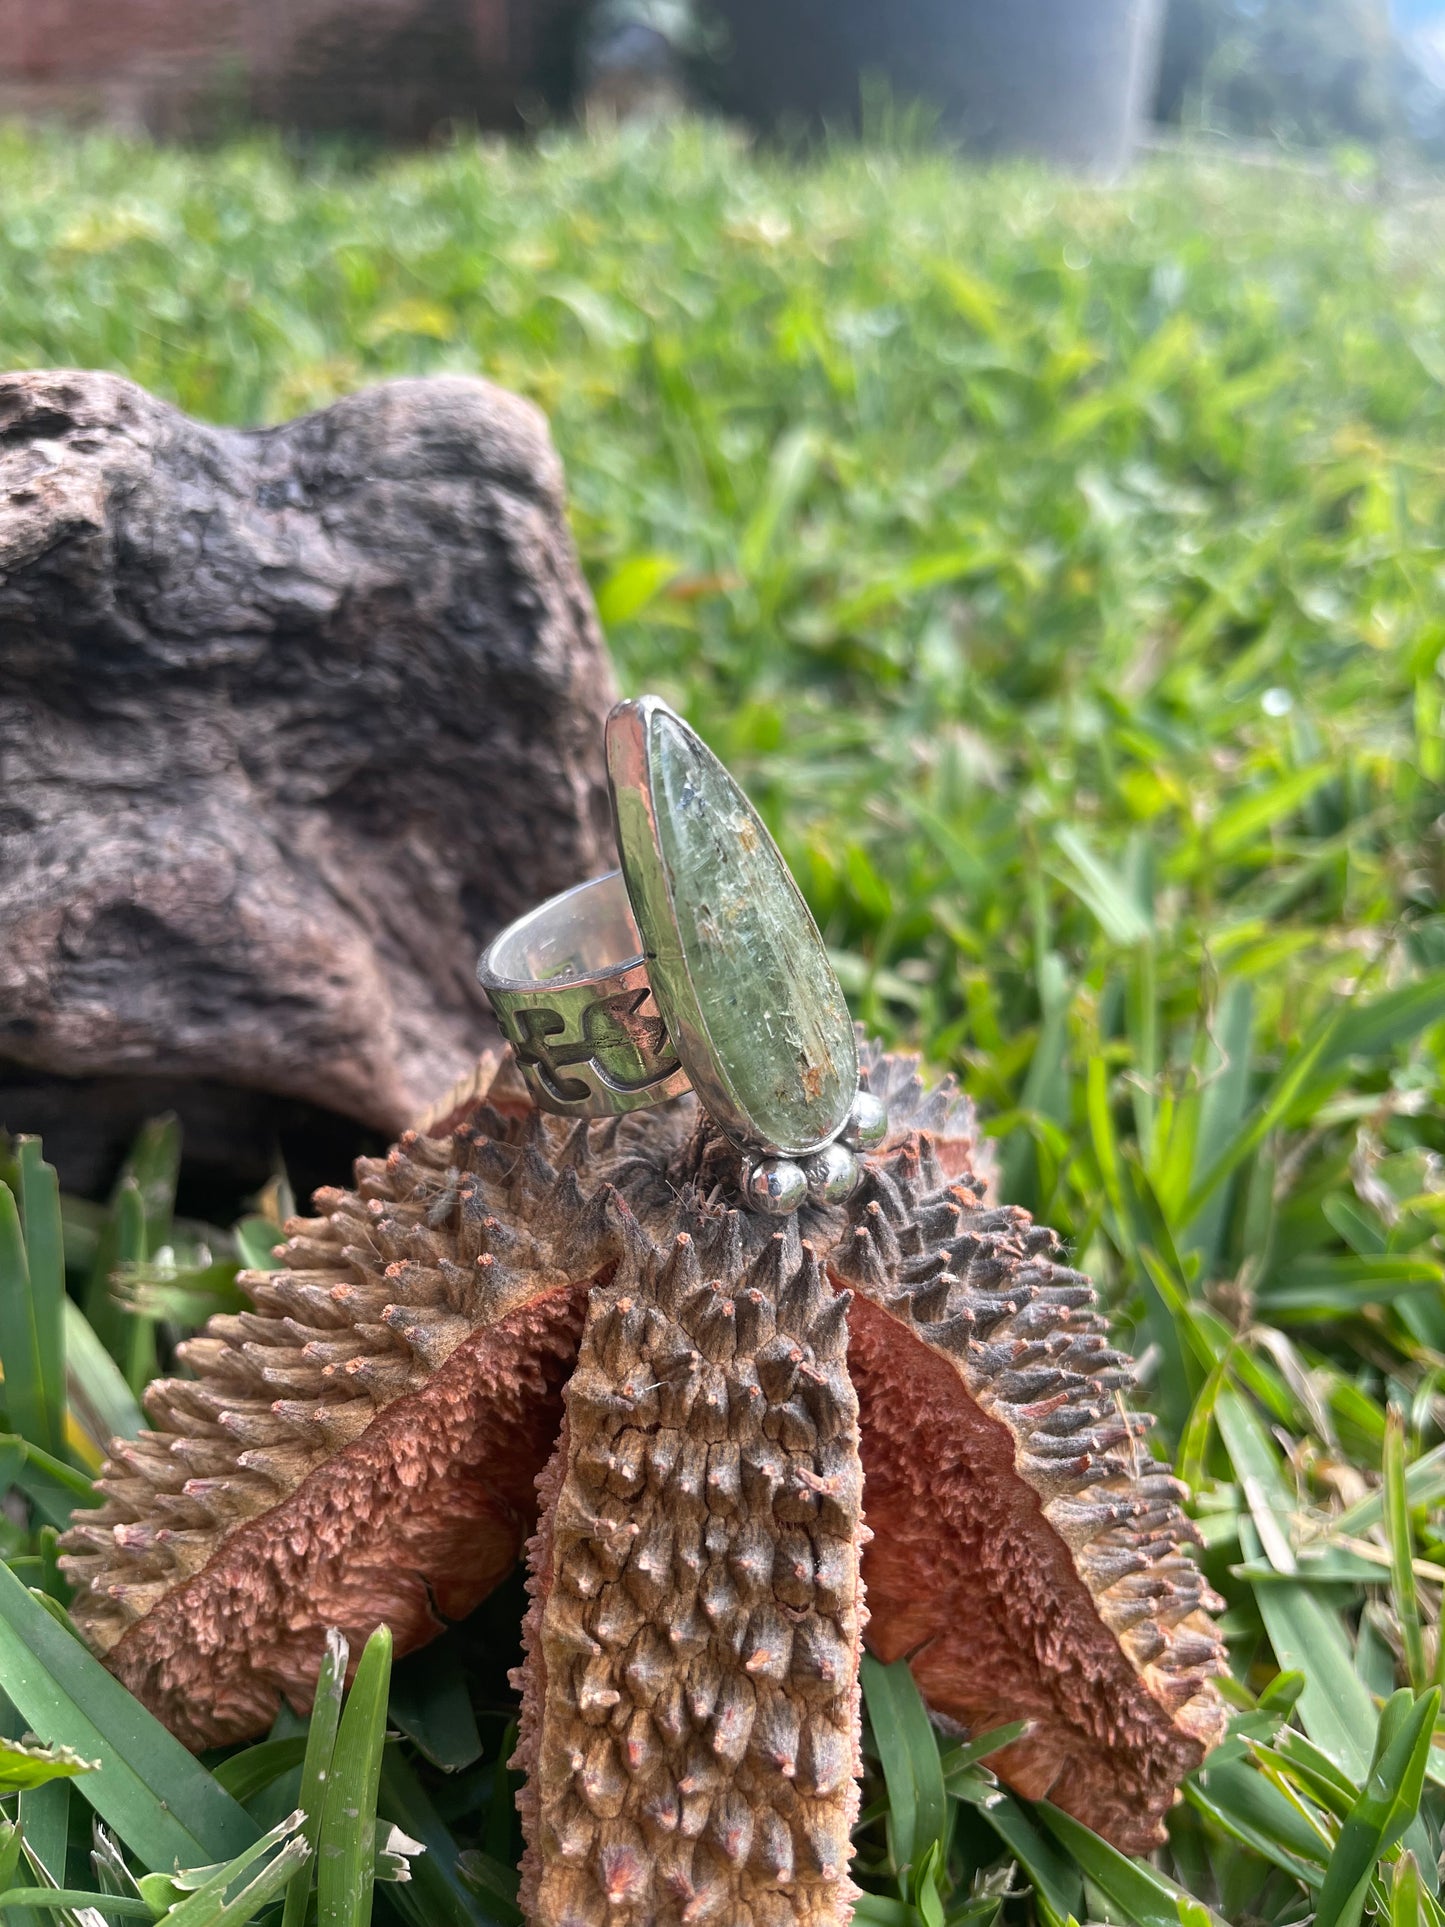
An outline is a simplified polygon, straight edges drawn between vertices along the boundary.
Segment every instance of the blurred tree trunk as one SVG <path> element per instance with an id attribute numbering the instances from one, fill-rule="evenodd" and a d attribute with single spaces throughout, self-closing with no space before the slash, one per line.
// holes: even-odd
<path id="1" fill-rule="evenodd" d="M 1141 117 L 1153 102 L 1160 0 L 982 0 L 768 0 L 714 0 L 732 33 L 732 53 L 720 81 L 728 105 L 760 121 L 820 120 L 857 124 L 862 96 L 872 87 L 887 89 L 893 114 L 904 115 L 917 103 L 937 117 L 944 130 L 985 154 L 1024 153 L 1103 175 L 1118 173 L 1131 156 Z"/>

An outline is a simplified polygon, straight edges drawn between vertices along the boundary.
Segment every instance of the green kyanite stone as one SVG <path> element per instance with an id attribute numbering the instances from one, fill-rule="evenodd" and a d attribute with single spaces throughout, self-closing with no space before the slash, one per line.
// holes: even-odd
<path id="1" fill-rule="evenodd" d="M 729 1088 L 734 1114 L 718 1116 L 724 1127 L 777 1151 L 801 1155 L 824 1144 L 842 1127 L 857 1091 L 858 1067 L 853 1024 L 818 930 L 779 851 L 746 796 L 721 764 L 679 720 L 660 706 L 652 715 L 648 744 L 658 841 L 681 954 L 656 960 L 654 990 L 662 1006 L 680 962 L 710 1049 L 715 1077 L 707 1080 L 686 1066 L 707 1103 L 709 1082 Z M 686 1050 L 685 1025 L 673 1024 L 674 1043 Z"/>

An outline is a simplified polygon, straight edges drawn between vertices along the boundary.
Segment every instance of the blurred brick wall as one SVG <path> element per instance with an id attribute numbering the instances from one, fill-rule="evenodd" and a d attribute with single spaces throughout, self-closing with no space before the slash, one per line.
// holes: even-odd
<path id="1" fill-rule="evenodd" d="M 0 0 L 0 111 L 98 117 L 163 133 L 203 133 L 212 125 L 249 115 L 314 130 L 368 132 L 399 139 L 419 138 L 451 119 L 498 127 L 514 125 L 529 99 L 558 99 L 567 87 L 567 48 L 584 0 Z"/>

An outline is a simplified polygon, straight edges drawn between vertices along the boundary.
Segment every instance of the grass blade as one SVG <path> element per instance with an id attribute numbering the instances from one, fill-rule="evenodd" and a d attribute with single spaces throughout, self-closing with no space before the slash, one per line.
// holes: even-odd
<path id="1" fill-rule="evenodd" d="M 452 1642 L 443 1641 L 403 1662 L 393 1673 L 389 1711 L 391 1720 L 433 1764 L 447 1771 L 462 1771 L 481 1757 L 482 1744 L 462 1669 Z"/>
<path id="2" fill-rule="evenodd" d="M 22 1843 L 21 1831 L 17 1822 L 0 1819 L 0 1894 L 9 1889 L 16 1879 L 21 1859 Z"/>
<path id="3" fill-rule="evenodd" d="M 131 1870 L 117 1841 L 99 1819 L 93 1816 L 91 1825 L 92 1845 L 90 1863 L 99 1893 L 133 1899 L 143 1897 L 137 1880 Z"/>
<path id="4" fill-rule="evenodd" d="M 739 562 L 749 578 L 759 575 L 779 537 L 785 534 L 815 474 L 821 452 L 815 432 L 805 427 L 796 427 L 785 431 L 772 450 L 765 482 L 739 543 Z"/>
<path id="5" fill-rule="evenodd" d="M 1405 1709 L 1408 1693 L 1397 1694 L 1381 1713 L 1380 1734 L 1385 1741 L 1393 1716 L 1396 1730 L 1380 1748 L 1356 1807 L 1342 1827 L 1320 1892 L 1315 1927 L 1355 1927 L 1362 1910 L 1366 1888 L 1379 1856 L 1403 1834 L 1418 1810 L 1427 1758 L 1440 1701 L 1439 1689 L 1433 1689 Z"/>
<path id="6" fill-rule="evenodd" d="M 143 1314 L 118 1307 L 116 1353 L 132 1391 L 139 1396 L 157 1369 L 153 1320 Z M 143 1194 L 135 1178 L 126 1178 L 120 1186 L 115 1204 L 115 1270 L 142 1265 L 151 1249 Z M 107 1294 L 114 1291 L 114 1271 L 107 1280 Z"/>
<path id="7" fill-rule="evenodd" d="M 139 1402 L 126 1379 L 76 1303 L 67 1296 L 63 1307 L 70 1400 L 84 1429 L 102 1453 L 114 1438 L 133 1439 L 142 1428 L 143 1420 Z"/>
<path id="8" fill-rule="evenodd" d="M 311 1855 L 310 1845 L 298 1830 L 303 1816 L 298 1810 L 228 1862 L 214 1869 L 207 1880 L 170 1906 L 165 1915 L 166 1927 L 238 1927 L 285 1888 Z M 282 1850 L 229 1901 L 225 1897 L 228 1889 L 269 1851 L 283 1841 Z"/>
<path id="9" fill-rule="evenodd" d="M 45 1353 L 18 1206 L 9 1186 L 0 1182 L 0 1363 L 4 1376 L 4 1398 L 11 1428 L 26 1440 L 46 1450 L 52 1446 L 52 1430 L 44 1366 Z"/>
<path id="10" fill-rule="evenodd" d="M 515 1905 L 516 1873 L 504 1860 L 507 1849 L 481 1854 L 481 1870 L 485 1876 L 488 1862 L 506 1876 L 504 1888 L 489 1883 L 484 1890 L 473 1886 L 461 1864 L 458 1845 L 399 1748 L 388 1748 L 383 1757 L 380 1802 L 381 1811 L 422 1843 L 426 1851 L 413 1865 L 413 1880 L 387 1897 L 417 1927 L 515 1927 L 522 1917 Z M 504 1762 L 515 1744 L 515 1730 L 503 1744 L 497 1770 L 497 1779 L 505 1784 Z M 479 1863 L 468 1862 L 469 1869 L 476 1871 Z"/>
<path id="11" fill-rule="evenodd" d="M 111 1209 L 101 1228 L 83 1303 L 84 1312 L 99 1341 L 122 1364 L 128 1381 L 137 1395 L 155 1371 L 154 1334 L 150 1321 L 125 1312 L 112 1296 L 112 1274 L 119 1264 L 138 1264 L 169 1239 L 182 1138 L 178 1121 L 171 1115 L 148 1122 L 137 1135 L 112 1197 Z"/>
<path id="12" fill-rule="evenodd" d="M 0 1894 L 0 1910 L 28 1910 L 81 1909 L 94 1913 L 102 1923 L 106 1916 L 154 1920 L 154 1913 L 145 1901 L 128 1896 L 102 1895 L 86 1890 L 40 1887 L 13 1887 Z"/>
<path id="13" fill-rule="evenodd" d="M 304 1763 L 309 1745 L 309 1736 L 296 1735 L 259 1742 L 221 1762 L 213 1770 L 213 1778 L 238 1802 L 245 1804 L 284 1775 Z"/>
<path id="14" fill-rule="evenodd" d="M 71 1788 L 68 1781 L 61 1780 L 23 1791 L 17 1804 L 25 1859 L 39 1882 L 62 1889 L 66 1884 L 71 1799 Z"/>
<path id="15" fill-rule="evenodd" d="M 1384 1456 L 1384 1483 L 1386 1499 L 1386 1515 L 1391 1563 L 1393 1605 L 1402 1635 L 1407 1672 L 1416 1692 L 1428 1684 L 1404 1474 L 1404 1420 L 1398 1409 L 1392 1406 L 1388 1412 Z"/>
<path id="16" fill-rule="evenodd" d="M 1089 845 L 1084 835 L 1069 823 L 1062 823 L 1054 833 L 1054 843 L 1065 860 L 1055 874 L 1091 912 L 1108 938 L 1123 948 L 1144 941 L 1152 928 L 1133 891 Z"/>
<path id="17" fill-rule="evenodd" d="M 517 1904 L 520 1883 L 518 1870 L 483 1851 L 472 1849 L 460 1854 L 456 1863 L 457 1874 L 470 1893 L 498 1908 L 503 1919 L 509 1923 L 520 1923 L 523 1917 Z"/>
<path id="18" fill-rule="evenodd" d="M 961 1785 L 958 1797 L 979 1811 L 1031 1880 L 1034 1895 L 1048 1927 L 1064 1927 L 1064 1923 L 1081 1916 L 1083 1907 L 1083 1883 L 1077 1868 L 1047 1835 L 1039 1830 L 1022 1805 L 1000 1787 L 989 1785 L 975 1794 Z"/>
<path id="19" fill-rule="evenodd" d="M 1299 1714 L 1307 1732 L 1325 1754 L 1354 1778 L 1362 1777 L 1368 1765 L 1364 1737 L 1368 1733 L 1375 1708 L 1370 1694 L 1353 1667 L 1349 1644 L 1339 1619 L 1306 1584 L 1257 1584 L 1253 1593 L 1278 1664 L 1284 1669 L 1305 1671 L 1307 1684 L 1299 1699 Z"/>
<path id="20" fill-rule="evenodd" d="M 174 1114 L 166 1113 L 148 1122 L 138 1134 L 127 1161 L 126 1173 L 135 1183 L 140 1193 L 145 1222 L 145 1238 L 148 1251 L 170 1242 L 176 1188 L 180 1167 L 182 1143 L 181 1124 Z"/>
<path id="21" fill-rule="evenodd" d="M 1037 1809 L 1047 1827 L 1071 1855 L 1088 1880 L 1105 1894 L 1132 1927 L 1181 1927 L 1180 1903 L 1191 1898 L 1144 1862 L 1130 1860 L 1081 1823 L 1044 1801 Z M 1198 1914 L 1207 1921 L 1213 1918 L 1201 1906 Z"/>
<path id="22" fill-rule="evenodd" d="M 378 1819 L 376 1823 L 374 1857 L 376 1880 L 400 1885 L 410 1883 L 413 1862 L 426 1853 L 423 1843 L 413 1839 L 392 1822 Z"/>
<path id="23" fill-rule="evenodd" d="M 1235 854 L 1264 831 L 1276 826 L 1295 812 L 1333 773 L 1330 764 L 1290 772 L 1262 792 L 1246 796 L 1220 811 L 1208 828 L 1206 833 L 1215 856 L 1226 857 Z"/>
<path id="24" fill-rule="evenodd" d="M 852 1916 L 856 1927 L 916 1927 L 917 1917 L 915 1910 L 905 1902 L 865 1893 L 858 1899 Z"/>
<path id="25" fill-rule="evenodd" d="M 1219 1001 L 1193 1153 L 1192 1181 L 1221 1159 L 1227 1152 L 1241 1126 L 1247 1107 L 1250 1079 L 1250 1046 L 1253 1033 L 1254 999 L 1250 984 L 1236 981 L 1227 987 Z M 1180 1237 L 1181 1249 L 1200 1252 L 1208 1272 L 1218 1260 L 1230 1190 L 1227 1184 L 1215 1187 Z"/>
<path id="26" fill-rule="evenodd" d="M 1358 1784 L 1345 1775 L 1326 1755 L 1295 1728 L 1285 1727 L 1280 1730 L 1274 1747 L 1256 1743 L 1253 1748 L 1256 1759 L 1266 1763 L 1324 1812 L 1334 1814 L 1341 1822 L 1352 1809 L 1359 1793 Z"/>
<path id="27" fill-rule="evenodd" d="M 1329 1846 L 1296 1806 L 1270 1779 L 1236 1759 L 1217 1765 L 1210 1763 L 1184 1784 L 1184 1796 L 1189 1803 L 1210 1816 L 1225 1834 L 1240 1842 L 1307 1888 L 1317 1887 L 1322 1878 Z"/>
<path id="28" fill-rule="evenodd" d="M 313 1851 L 317 1846 L 340 1718 L 349 1647 L 340 1629 L 332 1628 L 327 1632 L 304 1750 L 300 1798 L 305 1836 Z M 282 1927 L 303 1927 L 313 1880 L 314 1862 L 310 1860 L 296 1870 L 286 1893 Z"/>
<path id="29" fill-rule="evenodd" d="M 1429 1506 L 1445 1497 L 1445 1444 L 1441 1444 L 1417 1459 L 1405 1469 L 1404 1482 L 1407 1503 L 1412 1506 Z M 1361 1536 L 1383 1520 L 1386 1495 L 1382 1487 L 1339 1513 L 1318 1530 L 1318 1537 Z"/>
<path id="30" fill-rule="evenodd" d="M 1413 1854 L 1407 1851 L 1401 1854 L 1396 1864 L 1391 1889 L 1389 1927 L 1421 1927 L 1423 1915 L 1419 1866 Z"/>
<path id="31" fill-rule="evenodd" d="M 340 1718 L 331 1774 L 324 1801 L 317 1850 L 317 1927 L 365 1927 L 369 1920 L 374 1878 L 376 1805 L 380 1776 L 391 1666 L 392 1634 L 383 1624 L 369 1638 Z"/>
<path id="32" fill-rule="evenodd" d="M 43 1519 L 56 1529 L 66 1527 L 76 1506 L 88 1507 L 99 1503 L 98 1495 L 87 1476 L 17 1435 L 0 1434 L 0 1489 L 13 1484 L 24 1492 Z"/>
<path id="33" fill-rule="evenodd" d="M 63 1747 L 34 1746 L 18 1740 L 0 1740 L 0 1798 L 25 1789 L 40 1787 L 53 1780 L 74 1778 L 77 1774 L 97 1770 L 98 1762 L 87 1760 Z"/>
<path id="34" fill-rule="evenodd" d="M 55 1169 L 42 1161 L 40 1140 L 22 1136 L 17 1143 L 21 1211 L 28 1262 L 32 1315 L 35 1331 L 44 1435 L 35 1435 L 33 1442 L 57 1457 L 63 1453 L 66 1390 L 63 1310 L 66 1298 L 63 1241 L 58 1179 Z"/>
<path id="35" fill-rule="evenodd" d="M 1066 861 L 1055 874 L 1088 907 L 1112 942 L 1126 948 L 1147 939 L 1152 926 L 1124 881 L 1100 858 L 1077 829 L 1067 823 L 1055 829 L 1054 842 Z"/>
<path id="36" fill-rule="evenodd" d="M 937 1739 L 906 1661 L 885 1666 L 866 1653 L 862 1663 L 862 1684 L 874 1740 L 878 1748 L 890 1801 L 890 1825 L 895 1865 L 901 1877 L 907 1869 L 917 1870 L 932 1844 L 944 1845 L 948 1811 Z"/>
<path id="37" fill-rule="evenodd" d="M 1402 1044 L 1412 1043 L 1425 1030 L 1445 1020 L 1445 971 L 1437 971 L 1415 982 L 1345 1007 L 1332 1029 L 1327 1047 L 1320 1057 L 1319 1069 L 1329 1069 L 1349 1059 L 1358 1058 L 1376 1061 L 1387 1058 Z"/>
<path id="38" fill-rule="evenodd" d="M 1318 1019 L 1302 1044 L 1287 1061 L 1229 1143 L 1196 1180 L 1182 1213 L 1185 1223 L 1194 1223 L 1219 1187 L 1288 1116 L 1328 1059 L 1341 1019 L 1339 1011 L 1330 1011 Z"/>
<path id="39" fill-rule="evenodd" d="M 217 1912 L 195 1917 L 183 1916 L 183 1909 L 176 1909 L 167 1918 L 167 1927 L 242 1927 L 286 1889 L 298 1870 L 310 1860 L 311 1850 L 304 1837 L 296 1835 L 269 1864 Z"/>
<path id="40" fill-rule="evenodd" d="M 946 1783 L 949 1777 L 988 1758 L 1030 1731 L 1031 1723 L 1025 1719 L 986 1731 L 972 1740 L 951 1748 L 941 1757 L 940 1768 Z"/>
<path id="41" fill-rule="evenodd" d="M 1252 1407 L 1238 1392 L 1226 1386 L 1217 1396 L 1215 1414 L 1218 1427 L 1264 1550 L 1275 1570 L 1290 1577 L 1298 1570 L 1290 1539 L 1295 1507 L 1293 1498 L 1279 1476 L 1275 1449 Z"/>
<path id="42" fill-rule="evenodd" d="M 1445 971 L 1439 971 L 1419 982 L 1366 1001 L 1334 1006 L 1319 1018 L 1302 1044 L 1289 1059 L 1231 1143 L 1197 1181 L 1184 1214 L 1192 1222 L 1221 1182 L 1297 1107 L 1321 1100 L 1351 1058 L 1382 1059 L 1435 1023 L 1445 1020 Z"/>
<path id="43" fill-rule="evenodd" d="M 145 1865 L 155 1870 L 225 1859 L 249 1845 L 258 1834 L 254 1822 L 214 1779 L 7 1570 L 0 1566 L 0 1687 L 37 1734 L 100 1764 L 76 1783 L 86 1798 Z"/>

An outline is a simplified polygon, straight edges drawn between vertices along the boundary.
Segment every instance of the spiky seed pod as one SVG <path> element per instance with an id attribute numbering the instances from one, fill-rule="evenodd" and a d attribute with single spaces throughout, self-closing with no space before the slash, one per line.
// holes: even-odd
<path id="1" fill-rule="evenodd" d="M 926 1094 L 913 1064 L 864 1049 L 865 1075 L 894 1120 L 847 1209 L 809 1206 L 784 1228 L 729 1207 L 737 1158 L 686 1102 L 589 1127 L 535 1115 L 511 1071 L 494 1066 L 384 1160 L 361 1160 L 356 1190 L 318 1193 L 316 1218 L 291 1223 L 278 1272 L 247 1276 L 253 1311 L 213 1322 L 185 1351 L 190 1377 L 150 1388 L 151 1433 L 113 1451 L 100 1510 L 79 1516 L 68 1540 L 77 1618 L 114 1671 L 193 1746 L 263 1731 L 282 1696 L 307 1704 L 327 1624 L 341 1624 L 356 1645 L 384 1617 L 405 1651 L 478 1602 L 512 1564 L 537 1517 L 524 1689 L 528 1904 L 539 1923 L 752 1920 L 765 1927 L 843 1918 L 855 1765 L 860 1551 L 871 1604 L 870 1644 L 885 1658 L 907 1655 L 931 1705 L 975 1728 L 1027 1715 L 1033 1729 L 998 1761 L 1006 1780 L 1057 1803 L 1131 1850 L 1152 1844 L 1178 1781 L 1219 1735 L 1224 1714 L 1209 1680 L 1221 1658 L 1174 1484 L 1149 1456 L 1086 1280 L 1064 1267 L 1053 1234 L 987 1199 L 971 1111 L 948 1083 Z"/>
<path id="2" fill-rule="evenodd" d="M 680 1920 L 762 1925 L 786 1919 L 842 1923 L 850 1916 L 849 1831 L 856 1812 L 860 1495 L 856 1401 L 846 1374 L 835 1297 L 824 1288 L 815 1254 L 779 1233 L 739 1282 L 704 1279 L 693 1238 L 679 1231 L 669 1248 L 643 1251 L 591 1297 L 558 1453 L 542 1484 L 548 1503 L 532 1549 L 521 1740 L 515 1764 L 527 1773 L 522 1905 L 529 1918 L 550 1923 Z M 770 1339 L 783 1371 L 760 1372 L 755 1350 L 738 1344 L 736 1287 L 756 1322 L 772 1306 L 797 1329 Z M 805 1377 L 813 1389 L 812 1409 L 790 1395 Z"/>
<path id="3" fill-rule="evenodd" d="M 328 1624 L 342 1624 L 356 1642 L 384 1618 L 403 1649 L 423 1643 L 486 1596 L 514 1567 L 535 1517 L 535 1479 L 561 1423 L 561 1390 L 574 1360 L 589 1283 L 608 1251 L 572 1271 L 553 1261 L 538 1207 L 555 1180 L 538 1171 L 529 1120 L 499 1110 L 440 1139 L 409 1132 L 385 1159 L 359 1160 L 356 1190 L 318 1193 L 319 1218 L 290 1221 L 278 1272 L 242 1274 L 255 1310 L 214 1320 L 179 1353 L 196 1378 L 157 1381 L 144 1400 L 155 1430 L 114 1451 L 99 1480 L 105 1503 L 77 1516 L 66 1538 L 79 1624 L 115 1673 L 192 1747 L 221 1744 L 269 1726 L 282 1696 L 308 1704 Z M 502 1162 L 498 1215 L 484 1209 L 481 1170 Z M 504 1074 L 498 1098 L 516 1103 L 517 1089 Z"/>
<path id="4" fill-rule="evenodd" d="M 1195 1536 L 1179 1507 L 1179 1487 L 1143 1446 L 1149 1421 L 1123 1408 L 1130 1361 L 1109 1347 L 1088 1281 L 1058 1263 L 1057 1243 L 1014 1210 L 985 1208 L 932 1167 L 926 1144 L 918 1171 L 883 1170 L 899 1200 L 887 1208 L 861 1188 L 832 1263 L 860 1291 L 850 1319 L 849 1367 L 859 1397 L 869 1518 L 875 1535 L 865 1563 L 874 1650 L 887 1661 L 906 1655 L 927 1703 L 976 1731 L 1026 1717 L 1032 1730 L 990 1762 L 1028 1797 L 1048 1797 L 1117 1843 L 1139 1852 L 1156 1843 L 1179 1781 L 1223 1733 L 1223 1707 L 1211 1682 L 1224 1663 L 1200 1572 L 1179 1550 Z"/>

